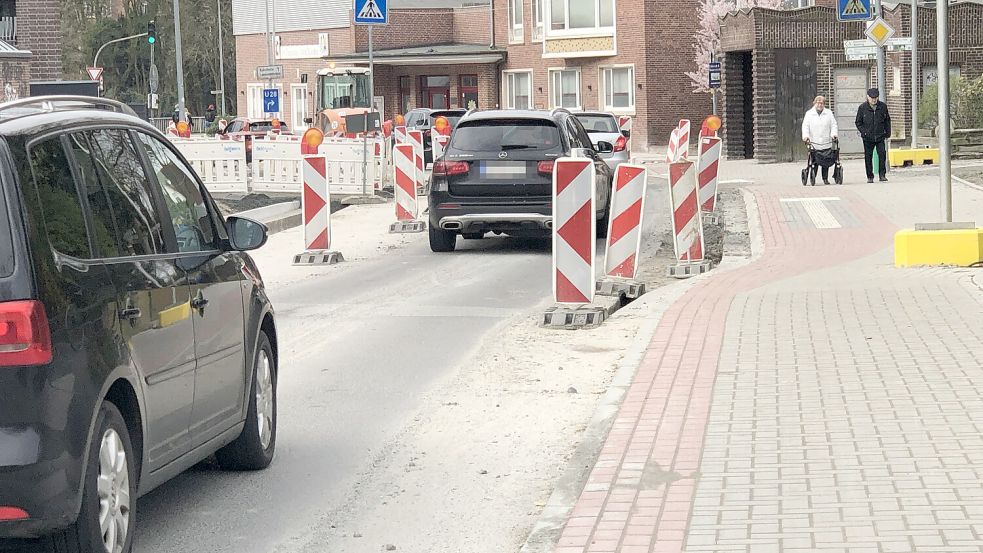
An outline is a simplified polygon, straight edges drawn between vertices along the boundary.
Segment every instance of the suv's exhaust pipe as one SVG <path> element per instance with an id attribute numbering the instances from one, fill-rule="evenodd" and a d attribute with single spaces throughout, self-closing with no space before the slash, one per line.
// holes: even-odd
<path id="1" fill-rule="evenodd" d="M 446 221 L 441 223 L 440 227 L 444 230 L 461 230 L 462 226 L 461 222 L 455 221 Z"/>

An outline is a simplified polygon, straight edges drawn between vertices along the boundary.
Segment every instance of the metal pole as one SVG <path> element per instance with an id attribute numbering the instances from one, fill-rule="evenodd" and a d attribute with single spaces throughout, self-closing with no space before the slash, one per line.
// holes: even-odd
<path id="1" fill-rule="evenodd" d="M 367 138 L 369 130 L 368 125 L 368 120 L 375 111 L 374 98 L 374 73 L 373 50 L 373 25 L 368 25 L 368 47 L 369 69 L 369 95 L 370 104 L 366 124 L 366 131 L 363 135 L 363 194 L 368 194 L 367 168 L 368 166 L 368 155 Z"/>
<path id="2" fill-rule="evenodd" d="M 179 121 L 187 121 L 185 110 L 185 97 L 183 67 L 182 48 L 180 20 L 179 0 L 173 0 L 174 21 L 175 31 L 175 45 L 177 73 L 178 103 Z"/>
<path id="3" fill-rule="evenodd" d="M 885 52 L 884 46 L 877 46 L 877 80 L 881 98 L 886 104 L 887 100 L 887 94 Z M 876 11 L 878 17 L 883 17 L 883 13 L 881 0 L 876 0 Z M 885 157 L 886 157 L 890 142 L 890 137 L 884 138 L 885 148 Z M 890 167 L 887 159 L 880 161 L 887 170 Z"/>
<path id="4" fill-rule="evenodd" d="M 155 46 L 152 42 L 150 45 L 150 65 L 152 69 L 154 66 L 154 50 Z M 152 102 L 148 102 L 148 112 L 151 118 L 154 116 L 154 111 L 152 107 Z M 150 88 L 150 94 L 148 100 L 156 93 Z M 149 82 L 148 87 L 149 89 Z"/>
<path id="5" fill-rule="evenodd" d="M 911 115 L 912 119 L 911 128 L 911 148 L 914 149 L 918 147 L 918 132 L 919 128 L 918 115 L 918 87 L 919 83 L 918 44 L 917 5 L 917 0 L 912 0 L 911 19 L 911 34 L 912 38 L 911 59 Z"/>
<path id="6" fill-rule="evenodd" d="M 221 9 L 221 0 L 216 0 L 218 25 L 219 51 L 220 77 L 221 81 L 218 89 L 220 92 L 220 106 L 221 114 L 226 114 L 225 107 L 225 97 L 224 88 L 225 84 L 224 61 L 223 35 Z"/>
<path id="7" fill-rule="evenodd" d="M 112 40 L 105 43 L 98 49 L 95 55 L 92 67 L 98 67 L 98 59 L 102 51 L 108 46 L 112 44 L 121 42 L 132 39 L 137 38 L 148 36 L 148 33 L 143 33 Z"/>
<path id="8" fill-rule="evenodd" d="M 717 101 L 717 91 L 716 87 L 711 89 L 712 101 L 712 114 L 717 115 L 718 106 Z M 711 53 L 711 62 L 716 61 L 716 55 Z"/>
<path id="9" fill-rule="evenodd" d="M 949 103 L 950 99 L 949 78 L 949 63 L 948 0 L 943 0 L 936 3 L 937 30 L 938 113 L 939 125 L 939 142 L 941 174 L 940 178 L 943 222 L 952 222 L 952 199 L 950 146 L 951 144 Z"/>

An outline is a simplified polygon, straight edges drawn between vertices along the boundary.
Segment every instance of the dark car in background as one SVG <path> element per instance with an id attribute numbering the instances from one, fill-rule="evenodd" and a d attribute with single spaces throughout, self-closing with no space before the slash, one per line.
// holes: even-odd
<path id="1" fill-rule="evenodd" d="M 577 154 L 592 159 L 596 178 L 596 213 L 598 234 L 606 233 L 613 172 L 599 154 L 612 151 L 612 145 L 602 141 L 595 147 L 578 119 L 567 110 L 560 109 L 551 111 L 496 110 L 472 112 L 462 118 L 456 128 L 443 158 L 434 164 L 428 201 L 429 211 L 429 238 L 432 252 L 454 251 L 458 234 L 467 239 L 480 239 L 490 232 L 515 236 L 548 236 L 552 229 L 552 174 L 556 159 Z"/>
<path id="2" fill-rule="evenodd" d="M 41 97 L 0 104 L 0 551 L 41 551 L 61 553 L 130 553 L 135 531 L 137 498 L 215 453 L 223 467 L 248 470 L 262 469 L 271 463 L 276 444 L 277 337 L 273 310 L 253 260 L 244 252 L 264 245 L 268 232 L 262 224 L 243 218 L 223 217 L 189 164 L 161 133 L 116 102 L 100 98 Z"/>
<path id="3" fill-rule="evenodd" d="M 409 112 L 405 117 L 407 130 L 420 130 L 423 132 L 424 146 L 424 152 L 425 164 L 433 164 L 432 141 L 431 135 L 433 125 L 437 118 L 442 116 L 447 118 L 452 130 L 456 127 L 461 118 L 466 114 L 466 110 L 462 109 L 441 109 L 417 108 Z"/>

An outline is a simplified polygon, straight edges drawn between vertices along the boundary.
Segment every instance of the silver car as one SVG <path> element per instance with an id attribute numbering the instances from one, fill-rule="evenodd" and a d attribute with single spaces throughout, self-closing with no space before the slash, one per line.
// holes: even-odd
<path id="1" fill-rule="evenodd" d="M 620 131 L 618 120 L 613 114 L 598 112 L 583 112 L 575 114 L 587 132 L 596 150 L 598 142 L 607 142 L 613 145 L 613 151 L 599 154 L 613 172 L 619 164 L 629 161 L 628 136 Z"/>

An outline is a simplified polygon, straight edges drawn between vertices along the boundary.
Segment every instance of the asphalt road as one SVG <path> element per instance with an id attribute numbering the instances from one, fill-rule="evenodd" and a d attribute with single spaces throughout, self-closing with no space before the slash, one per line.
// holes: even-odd
<path id="1" fill-rule="evenodd" d="M 313 527 L 330 522 L 333 513 L 344 510 L 362 475 L 398 441 L 400 429 L 411 419 L 422 396 L 495 333 L 496 326 L 512 315 L 529 313 L 551 296 L 549 241 L 545 240 L 486 239 L 481 241 L 460 241 L 454 254 L 432 254 L 423 235 L 419 241 L 374 260 L 352 263 L 325 276 L 269 291 L 277 311 L 281 349 L 277 458 L 268 470 L 252 473 L 226 473 L 205 462 L 139 500 L 135 553 L 207 552 L 267 553 L 292 551 L 310 535 Z M 664 202 L 664 181 L 652 178 L 649 206 Z"/>

